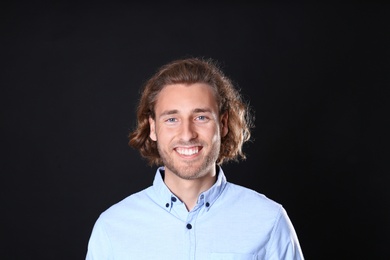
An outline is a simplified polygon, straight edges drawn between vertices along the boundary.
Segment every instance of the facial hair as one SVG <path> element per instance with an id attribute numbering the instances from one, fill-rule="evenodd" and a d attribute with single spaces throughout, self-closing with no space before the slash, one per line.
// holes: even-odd
<path id="1" fill-rule="evenodd" d="M 196 159 L 197 160 L 187 162 L 177 161 L 181 159 L 177 158 L 175 162 L 174 158 L 164 151 L 157 140 L 157 145 L 158 151 L 163 162 L 164 166 L 177 176 L 182 179 L 191 180 L 199 178 L 205 176 L 209 171 L 214 166 L 219 155 L 220 149 L 220 140 L 212 143 L 212 146 L 208 153 Z M 184 146 L 196 143 L 192 141 L 189 143 L 180 142 L 180 145 Z M 170 148 L 169 151 L 173 151 L 173 148 Z M 200 144 L 197 140 L 196 144 Z M 203 148 L 208 147 L 203 145 Z M 202 149 L 203 152 L 206 149 Z M 198 161 L 202 160 L 202 162 Z"/>

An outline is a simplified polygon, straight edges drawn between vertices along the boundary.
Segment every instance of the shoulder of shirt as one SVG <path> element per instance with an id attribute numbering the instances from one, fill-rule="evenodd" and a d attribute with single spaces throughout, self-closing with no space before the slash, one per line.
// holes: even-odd
<path id="1" fill-rule="evenodd" d="M 104 211 L 101 213 L 99 218 L 109 218 L 114 215 L 116 215 L 121 212 L 129 210 L 136 209 L 136 207 L 142 204 L 140 203 L 145 201 L 144 198 L 149 195 L 148 194 L 148 190 L 152 188 L 153 187 L 149 187 L 135 193 L 131 194 L 123 199 L 114 204 L 109 207 Z"/>
<path id="2" fill-rule="evenodd" d="M 257 206 L 266 207 L 270 209 L 274 209 L 275 211 L 279 211 L 283 206 L 279 203 L 268 197 L 266 195 L 259 192 L 253 189 L 246 187 L 233 183 L 228 182 L 227 185 L 226 189 L 227 188 L 226 192 L 231 194 L 231 196 L 235 196 L 240 198 L 240 201 L 246 201 L 250 202 L 255 208 Z"/>

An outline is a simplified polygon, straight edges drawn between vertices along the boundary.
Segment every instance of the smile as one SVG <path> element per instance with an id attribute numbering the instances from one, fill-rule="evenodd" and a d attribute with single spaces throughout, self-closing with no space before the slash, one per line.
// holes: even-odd
<path id="1" fill-rule="evenodd" d="M 199 148 L 197 147 L 194 147 L 190 148 L 178 148 L 174 149 L 181 155 L 185 155 L 188 156 L 196 154 L 199 152 Z"/>

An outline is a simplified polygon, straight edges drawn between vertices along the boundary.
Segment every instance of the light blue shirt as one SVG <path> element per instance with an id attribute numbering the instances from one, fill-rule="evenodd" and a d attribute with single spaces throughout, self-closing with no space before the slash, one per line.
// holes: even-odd
<path id="1" fill-rule="evenodd" d="M 154 181 L 152 186 L 130 196 L 112 206 L 100 215 L 95 224 L 88 245 L 87 260 L 119 260 L 126 259 L 143 260 L 180 260 L 195 259 L 199 260 L 216 259 L 226 260 L 263 259 L 292 259 L 297 260 L 303 257 L 296 233 L 286 212 L 281 205 L 253 190 L 227 182 L 226 177 L 220 167 L 217 180 L 210 189 L 200 194 L 196 205 L 189 213 L 184 204 L 165 185 L 162 175 L 164 170 L 163 166 L 157 170 Z"/>

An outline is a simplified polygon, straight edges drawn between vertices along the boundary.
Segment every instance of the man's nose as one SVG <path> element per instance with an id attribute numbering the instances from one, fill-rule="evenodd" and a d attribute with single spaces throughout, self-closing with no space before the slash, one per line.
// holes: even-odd
<path id="1" fill-rule="evenodd" d="M 184 121 L 182 125 L 181 134 L 181 138 L 186 141 L 191 140 L 197 137 L 196 128 L 194 124 L 194 123 L 189 120 L 188 121 Z"/>

